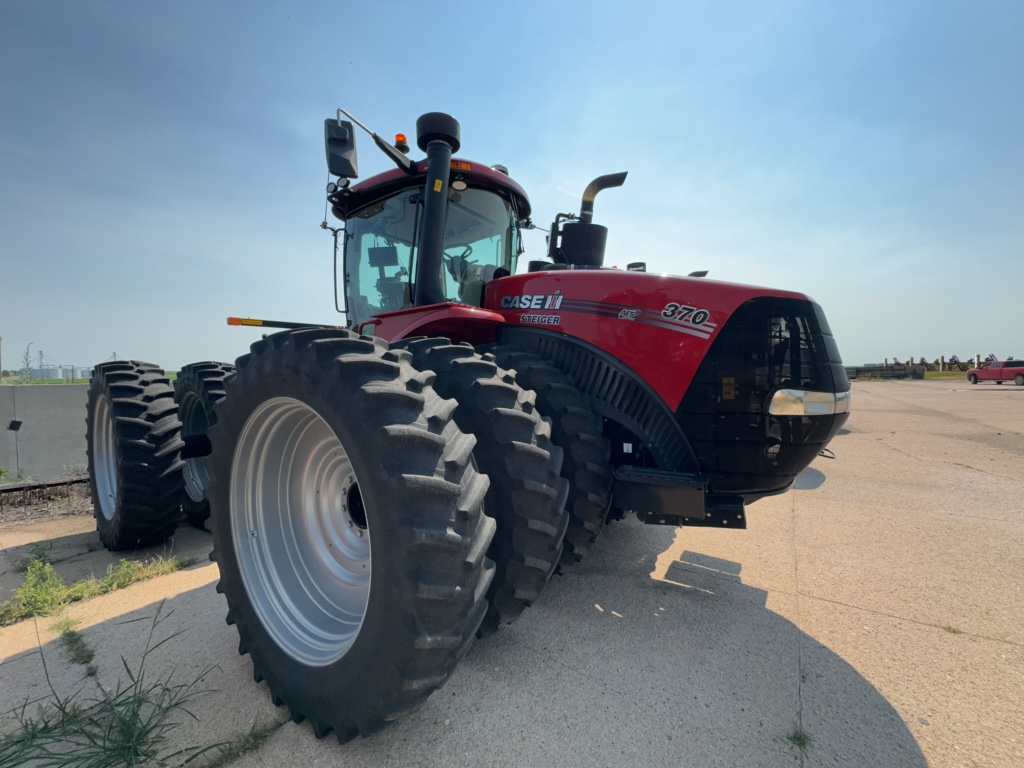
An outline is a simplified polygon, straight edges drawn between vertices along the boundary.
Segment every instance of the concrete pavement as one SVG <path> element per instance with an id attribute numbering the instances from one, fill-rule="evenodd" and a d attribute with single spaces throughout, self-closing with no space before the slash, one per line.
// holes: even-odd
<path id="1" fill-rule="evenodd" d="M 1024 388 L 900 381 L 854 383 L 854 415 L 832 445 L 836 460 L 817 459 L 790 493 L 752 505 L 747 532 L 645 527 L 631 520 L 610 525 L 581 567 L 551 581 L 540 601 L 515 624 L 476 645 L 453 677 L 422 709 L 374 736 L 344 745 L 314 739 L 308 725 L 286 724 L 263 747 L 234 763 L 242 768 L 285 765 L 362 766 L 1024 766 Z M 121 673 L 119 655 L 132 662 L 143 649 L 145 621 L 164 597 L 169 616 L 157 633 L 183 632 L 153 654 L 153 670 L 186 681 L 215 666 L 205 681 L 214 690 L 193 704 L 199 722 L 185 721 L 176 736 L 180 744 L 207 744 L 242 734 L 254 723 L 282 719 L 264 686 L 253 683 L 249 659 L 237 655 L 237 632 L 224 624 L 225 603 L 215 592 L 216 566 L 205 564 L 72 608 L 94 648 L 99 682 L 112 687 Z M 55 685 L 62 691 L 90 683 L 69 663 L 41 620 L 39 642 L 32 621 L 0 630 L 0 699 L 3 710 L 45 693 L 37 644 L 41 641 Z M 62 521 L 63 529 L 26 534 L 24 526 L 0 530 L 0 570 L 36 536 L 58 538 L 65 556 L 59 566 L 80 572 L 92 545 L 87 523 Z M 183 529 L 175 545 L 184 551 L 208 551 L 206 534 Z M 798 727 L 812 738 L 803 754 L 785 739 Z"/>

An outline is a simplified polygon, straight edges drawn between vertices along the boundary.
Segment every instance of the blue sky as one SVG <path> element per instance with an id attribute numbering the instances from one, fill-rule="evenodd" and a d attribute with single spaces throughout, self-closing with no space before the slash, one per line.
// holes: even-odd
<path id="1" fill-rule="evenodd" d="M 598 197 L 595 220 L 610 227 L 607 264 L 646 260 L 652 270 L 681 274 L 707 268 L 713 278 L 804 291 L 823 304 L 847 364 L 897 357 L 988 354 L 1024 356 L 1024 3 L 913 2 L 353 3 L 118 2 L 0 4 L 0 319 L 4 368 L 17 368 L 27 343 L 57 364 L 90 365 L 117 353 L 174 368 L 199 359 L 234 360 L 258 334 L 224 325 L 228 314 L 339 324 L 333 305 L 330 237 L 318 228 L 324 212 L 323 120 L 342 105 L 383 135 L 413 133 L 418 114 L 446 110 L 462 123 L 463 157 L 505 165 L 530 194 L 536 221 L 544 227 L 558 211 L 577 211 L 583 187 L 593 176 L 627 169 L 627 185 Z M 360 168 L 364 177 L 390 165 L 361 135 Z M 541 256 L 543 235 L 532 234 L 527 258 Z"/>

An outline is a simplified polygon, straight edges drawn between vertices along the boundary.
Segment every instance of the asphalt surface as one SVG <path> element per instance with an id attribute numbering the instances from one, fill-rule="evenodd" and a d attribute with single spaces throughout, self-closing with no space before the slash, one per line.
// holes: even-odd
<path id="1" fill-rule="evenodd" d="M 1024 387 L 904 381 L 854 383 L 852 418 L 832 444 L 836 460 L 819 459 L 801 475 L 794 490 L 751 506 L 748 531 L 658 528 L 627 521 L 610 525 L 581 567 L 553 581 L 517 623 L 476 644 L 448 684 L 415 713 L 371 737 L 340 746 L 332 737 L 317 742 L 308 725 L 287 724 L 235 766 L 805 766 L 1024 766 Z M 96 653 L 94 680 L 67 659 L 45 620 L 0 629 L 0 711 L 47 694 L 38 647 L 42 646 L 51 683 L 60 692 L 115 686 L 125 677 L 120 659 L 136 664 L 161 600 L 166 600 L 154 638 L 178 634 L 150 655 L 145 672 L 187 682 L 211 668 L 192 712 L 173 736 L 176 746 L 208 744 L 238 737 L 254 724 L 281 721 L 265 685 L 254 683 L 249 658 L 237 655 L 237 632 L 224 624 L 225 602 L 215 591 L 216 566 L 206 563 L 210 535 L 183 528 L 172 543 L 176 552 L 204 557 L 195 567 L 72 608 Z M 97 549 L 90 519 L 78 517 L 0 528 L 0 590 L 18 584 L 17 563 L 42 541 L 69 579 L 117 559 Z M 799 730 L 811 739 L 803 751 L 786 739 Z"/>

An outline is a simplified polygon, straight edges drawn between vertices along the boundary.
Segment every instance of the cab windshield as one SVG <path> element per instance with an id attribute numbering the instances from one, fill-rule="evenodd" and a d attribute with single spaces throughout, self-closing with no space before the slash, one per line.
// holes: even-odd
<path id="1" fill-rule="evenodd" d="M 355 325 L 363 324 L 374 315 L 411 307 L 418 254 L 417 250 L 423 211 L 423 192 L 414 188 L 373 204 L 351 215 L 346 222 L 345 241 L 345 276 L 349 321 Z M 476 189 L 450 191 L 442 266 L 442 286 L 448 301 L 482 307 L 484 285 L 494 278 L 514 273 L 519 252 L 519 230 L 514 208 L 494 192 Z"/>

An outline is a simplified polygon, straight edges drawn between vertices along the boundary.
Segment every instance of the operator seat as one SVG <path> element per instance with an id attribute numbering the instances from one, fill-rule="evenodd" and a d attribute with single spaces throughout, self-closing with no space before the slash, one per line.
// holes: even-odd
<path id="1" fill-rule="evenodd" d="M 459 286 L 459 299 L 468 305 L 479 307 L 483 306 L 484 291 L 485 285 L 495 278 L 495 273 L 498 268 L 494 265 L 472 265 L 464 281 Z"/>

